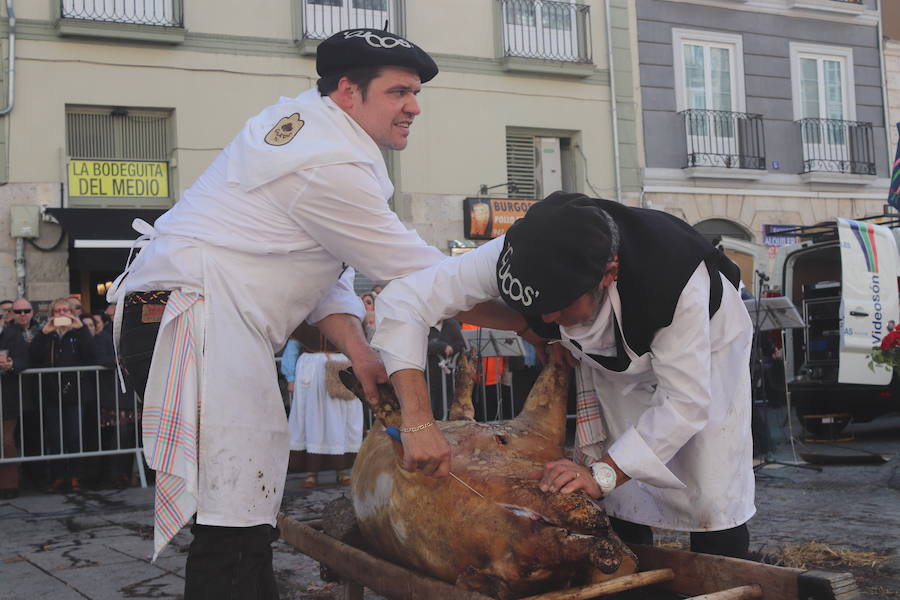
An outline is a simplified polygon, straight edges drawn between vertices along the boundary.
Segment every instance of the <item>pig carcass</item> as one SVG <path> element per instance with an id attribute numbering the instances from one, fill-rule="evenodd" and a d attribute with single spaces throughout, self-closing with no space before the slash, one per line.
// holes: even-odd
<path id="1" fill-rule="evenodd" d="M 573 586 L 599 582 L 637 571 L 637 559 L 610 528 L 610 522 L 602 506 L 583 492 L 569 494 L 542 492 L 533 476 L 545 463 L 563 457 L 568 370 L 557 366 L 546 366 L 529 395 L 521 413 L 514 420 L 484 423 L 472 420 L 473 360 L 463 357 L 458 368 L 455 400 L 451 408 L 450 420 L 437 423 L 452 451 L 452 473 L 473 489 L 451 477 L 439 479 L 401 469 L 398 459 L 403 447 L 387 435 L 384 426 L 400 426 L 400 406 L 390 386 L 380 386 L 380 403 L 372 408 L 380 421 L 365 438 L 352 470 L 351 498 L 361 535 L 372 553 L 438 578 L 499 599 L 515 598 Z M 343 381 L 362 398 L 362 392 L 354 377 L 344 372 Z"/>

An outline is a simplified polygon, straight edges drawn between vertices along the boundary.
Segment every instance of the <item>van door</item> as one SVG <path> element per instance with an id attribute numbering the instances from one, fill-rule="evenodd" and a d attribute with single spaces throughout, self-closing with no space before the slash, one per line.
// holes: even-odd
<path id="1" fill-rule="evenodd" d="M 898 253 L 896 241 L 890 229 L 879 225 L 846 219 L 838 219 L 842 272 L 840 355 L 838 382 L 887 386 L 892 376 L 893 369 L 876 363 L 872 370 L 869 365 L 872 348 L 879 345 L 883 336 L 887 334 L 887 325 L 889 321 L 897 322 L 900 315 L 900 302 L 898 298 L 897 277 Z"/>

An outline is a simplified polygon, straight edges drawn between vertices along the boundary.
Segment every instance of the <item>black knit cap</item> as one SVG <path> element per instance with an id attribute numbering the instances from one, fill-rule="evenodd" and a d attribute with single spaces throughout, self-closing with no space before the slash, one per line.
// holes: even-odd
<path id="1" fill-rule="evenodd" d="M 503 248 L 497 263 L 497 278 L 501 296 L 510 307 L 526 315 L 544 315 L 567 307 L 582 295 L 597 287 L 618 247 L 618 233 L 614 222 L 592 199 L 580 194 L 556 192 L 529 208 L 525 216 L 512 225 L 506 235 Z"/>
<path id="2" fill-rule="evenodd" d="M 371 29 L 351 29 L 338 32 L 320 43 L 317 50 L 316 67 L 318 74 L 322 77 L 341 75 L 352 69 L 367 66 L 394 66 L 410 68 L 418 73 L 422 84 L 437 76 L 438 67 L 432 58 L 422 49 L 400 36 L 383 30 Z"/>

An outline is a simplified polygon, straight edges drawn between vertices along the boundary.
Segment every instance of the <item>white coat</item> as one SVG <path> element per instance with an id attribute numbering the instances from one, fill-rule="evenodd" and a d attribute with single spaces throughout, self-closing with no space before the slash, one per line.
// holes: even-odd
<path id="1" fill-rule="evenodd" d="M 736 289 L 723 278 L 723 303 L 711 320 L 708 316 L 709 274 L 701 262 L 681 293 L 671 325 L 656 332 L 649 352 L 639 357 L 627 348 L 632 364 L 622 373 L 608 371 L 585 355 L 577 371 L 588 397 L 592 388 L 603 428 L 580 449 L 592 462 L 607 452 L 631 479 L 603 500 L 609 515 L 637 523 L 684 531 L 716 531 L 745 523 L 755 513 L 750 426 L 751 407 L 749 365 L 752 324 Z M 495 267 L 504 240 L 500 237 L 475 250 L 390 284 L 378 298 L 377 325 L 373 345 L 380 350 L 389 373 L 402 368 L 424 368 L 424 353 L 416 342 L 431 324 L 485 300 L 499 297 Z M 593 323 L 561 330 L 564 340 L 577 340 L 586 353 L 608 355 L 615 350 L 611 313 L 622 320 L 616 283 L 612 283 Z"/>
<path id="2" fill-rule="evenodd" d="M 330 314 L 347 313 L 363 318 L 365 310 L 352 288 L 352 264 L 374 280 L 388 280 L 431 265 L 445 257 L 401 223 L 386 203 L 393 191 L 379 148 L 363 129 L 336 105 L 313 89 L 293 99 L 283 99 L 248 121 L 241 133 L 227 146 L 173 208 L 157 220 L 149 241 L 108 299 L 114 303 L 133 291 L 179 289 L 202 297 L 205 331 L 199 363 L 200 383 L 190 402 L 199 407 L 199 433 L 197 523 L 208 525 L 233 526 L 275 525 L 287 469 L 289 436 L 273 356 L 301 321 L 315 323 Z M 274 147 L 263 140 L 274 127 L 298 113 L 304 124 L 289 142 Z M 151 382 L 165 377 L 172 357 L 156 354 L 150 371 Z M 159 340 L 168 335 L 162 327 Z"/>

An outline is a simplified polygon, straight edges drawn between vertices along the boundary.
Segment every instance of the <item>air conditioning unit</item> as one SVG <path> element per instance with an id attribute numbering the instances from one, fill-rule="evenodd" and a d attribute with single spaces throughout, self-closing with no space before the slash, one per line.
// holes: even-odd
<path id="1" fill-rule="evenodd" d="M 562 189 L 562 177 L 560 143 L 559 137 L 535 137 L 535 164 L 536 198 L 541 199 L 554 192 Z"/>

